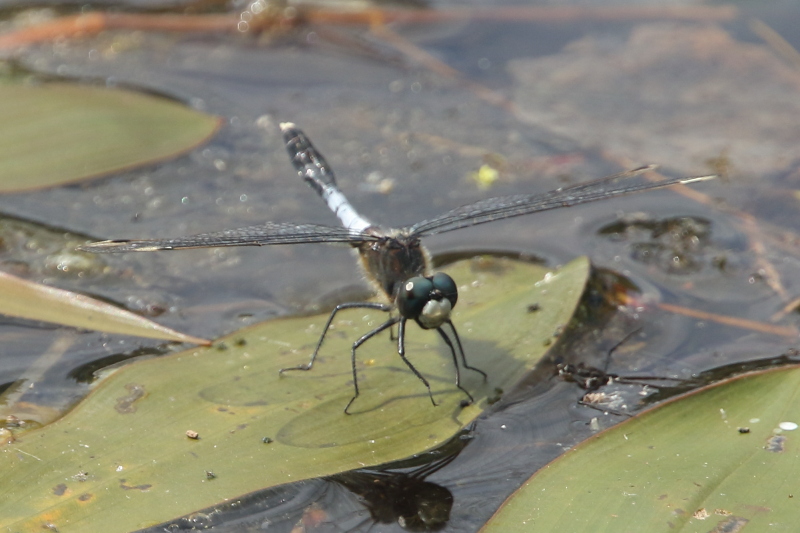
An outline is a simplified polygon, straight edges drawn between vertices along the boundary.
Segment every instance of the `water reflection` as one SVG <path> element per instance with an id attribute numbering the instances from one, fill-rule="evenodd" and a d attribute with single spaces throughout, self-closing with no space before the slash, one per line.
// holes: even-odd
<path id="1" fill-rule="evenodd" d="M 427 479 L 452 462 L 472 440 L 470 426 L 437 450 L 378 468 L 351 471 L 316 480 L 309 480 L 253 493 L 228 504 L 202 510 L 176 520 L 140 531 L 144 533 L 208 530 L 245 532 L 262 530 L 301 532 L 383 531 L 381 525 L 413 532 L 430 532 L 442 530 L 448 523 L 454 502 L 453 493 L 446 487 Z"/>

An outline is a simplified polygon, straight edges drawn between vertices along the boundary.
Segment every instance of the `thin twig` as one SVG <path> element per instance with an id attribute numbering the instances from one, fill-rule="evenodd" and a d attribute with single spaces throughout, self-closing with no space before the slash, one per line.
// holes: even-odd
<path id="1" fill-rule="evenodd" d="M 774 51 L 797 69 L 800 70 L 800 52 L 795 48 L 775 30 L 759 19 L 752 19 L 749 25 L 751 30 L 755 33 Z"/>
<path id="2" fill-rule="evenodd" d="M 689 308 L 682 306 L 665 303 L 658 303 L 656 306 L 663 310 L 677 314 L 739 328 L 770 334 L 787 337 L 797 338 L 800 334 L 797 328 L 789 326 L 779 326 L 747 319 L 718 314 Z"/>

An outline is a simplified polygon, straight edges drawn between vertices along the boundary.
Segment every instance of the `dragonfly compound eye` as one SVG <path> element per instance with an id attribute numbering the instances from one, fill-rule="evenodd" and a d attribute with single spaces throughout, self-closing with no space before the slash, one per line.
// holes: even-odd
<path id="1" fill-rule="evenodd" d="M 438 274 L 430 278 L 418 277 L 411 278 L 404 283 L 396 299 L 396 305 L 401 315 L 406 318 L 415 319 L 419 325 L 426 329 L 436 329 L 449 320 L 451 310 L 457 297 L 455 282 L 445 274 Z"/>
<path id="2" fill-rule="evenodd" d="M 426 304 L 430 301 L 434 286 L 433 282 L 429 279 L 422 277 L 414 277 L 407 280 L 402 286 L 397 296 L 396 303 L 398 310 L 403 317 L 415 319 L 421 314 Z"/>
<path id="3" fill-rule="evenodd" d="M 451 307 L 455 307 L 458 297 L 457 287 L 455 282 L 452 277 L 442 272 L 437 272 L 432 276 L 431 280 L 433 284 L 433 288 L 441 293 L 443 297 L 450 301 Z"/>

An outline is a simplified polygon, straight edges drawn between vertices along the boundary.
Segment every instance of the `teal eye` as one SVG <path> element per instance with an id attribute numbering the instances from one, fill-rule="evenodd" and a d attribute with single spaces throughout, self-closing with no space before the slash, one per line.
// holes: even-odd
<path id="1" fill-rule="evenodd" d="M 455 307 L 458 298 L 457 287 L 455 282 L 452 277 L 442 272 L 436 272 L 431 279 L 434 290 L 438 291 L 445 298 L 450 301 L 451 307 Z"/>
<path id="2" fill-rule="evenodd" d="M 400 288 L 396 299 L 396 303 L 398 310 L 403 317 L 415 319 L 420 315 L 424 307 L 431 298 L 432 291 L 434 290 L 434 283 L 429 279 L 422 277 L 413 277 L 404 282 Z"/>

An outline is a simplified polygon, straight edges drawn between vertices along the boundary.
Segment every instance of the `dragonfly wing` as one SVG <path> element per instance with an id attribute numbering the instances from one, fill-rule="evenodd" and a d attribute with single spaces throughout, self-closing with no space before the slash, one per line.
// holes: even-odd
<path id="1" fill-rule="evenodd" d="M 519 195 L 491 198 L 454 209 L 434 218 L 416 224 L 406 229 L 412 236 L 417 237 L 442 233 L 489 222 L 553 209 L 581 204 L 648 190 L 661 188 L 672 185 L 712 179 L 717 176 L 708 176 L 673 178 L 655 182 L 636 182 L 624 181 L 637 176 L 653 168 L 648 166 L 585 183 L 575 185 L 544 193 L 525 195 Z"/>
<path id="2" fill-rule="evenodd" d="M 332 243 L 346 243 L 355 244 L 375 240 L 374 236 L 348 230 L 344 228 L 313 224 L 269 223 L 266 224 L 191 236 L 169 239 L 137 240 L 115 240 L 103 241 L 80 246 L 78 250 L 96 253 L 107 253 L 166 250 L 234 246 L 256 246 L 286 244 L 315 243 L 321 242 Z"/>

